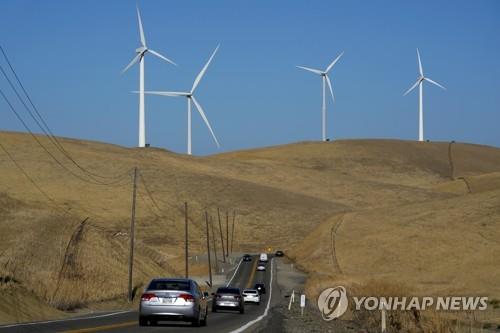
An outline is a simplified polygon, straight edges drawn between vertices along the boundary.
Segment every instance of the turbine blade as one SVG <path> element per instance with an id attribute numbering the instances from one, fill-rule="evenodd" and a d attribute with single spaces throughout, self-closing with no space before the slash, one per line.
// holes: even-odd
<path id="1" fill-rule="evenodd" d="M 126 67 L 122 70 L 122 74 L 127 71 L 130 67 L 138 61 L 142 55 L 142 53 L 138 53 Z"/>
<path id="2" fill-rule="evenodd" d="M 149 49 L 148 48 L 148 52 L 149 52 L 158 57 L 164 60 L 169 63 L 173 64 L 173 65 L 177 66 L 177 64 L 171 60 L 167 58 L 161 54 L 153 50 Z"/>
<path id="3" fill-rule="evenodd" d="M 335 58 L 332 62 L 327 68 L 325 71 L 327 74 L 330 71 L 340 58 L 341 58 L 344 53 L 345 52 L 341 52 L 341 54 Z"/>
<path id="4" fill-rule="evenodd" d="M 138 6 L 136 7 L 137 11 L 138 22 L 140 33 L 140 38 L 142 46 L 146 47 L 146 43 L 144 34 L 142 22 L 140 14 L 139 8 Z"/>
<path id="5" fill-rule="evenodd" d="M 162 91 L 144 91 L 145 94 L 153 95 L 168 96 L 172 97 L 187 96 L 190 94 L 185 92 L 180 92 Z M 140 91 L 134 91 L 134 93 L 140 93 Z"/>
<path id="6" fill-rule="evenodd" d="M 407 95 L 408 93 L 418 86 L 418 84 L 422 81 L 418 80 L 417 81 L 417 82 L 405 92 L 403 96 Z"/>
<path id="7" fill-rule="evenodd" d="M 198 111 L 203 119 L 209 130 L 218 148 L 219 147 L 220 149 L 220 145 L 215 135 L 207 118 L 201 106 L 197 101 L 193 95 L 191 98 L 195 105 Z"/>
<path id="8" fill-rule="evenodd" d="M 332 97 L 332 101 L 335 102 L 335 99 L 333 91 L 331 82 L 328 76 L 329 75 L 325 75 L 326 81 Z"/>
<path id="9" fill-rule="evenodd" d="M 418 64 L 419 66 L 419 72 L 421 76 L 424 76 L 423 71 L 423 69 L 420 56 L 418 48 L 417 49 Z"/>
<path id="10" fill-rule="evenodd" d="M 313 73 L 321 75 L 322 74 L 324 73 L 320 70 L 315 69 L 307 67 L 301 66 L 295 66 L 298 68 L 303 69 L 307 71 L 313 72 Z"/>
<path id="11" fill-rule="evenodd" d="M 196 88 L 204 75 L 208 67 L 219 48 L 220 44 L 216 47 L 216 48 L 207 62 L 198 75 L 195 80 L 192 87 L 191 92 L 192 94 Z"/>
<path id="12" fill-rule="evenodd" d="M 443 89 L 444 90 L 446 90 L 446 88 L 440 84 L 435 81 L 431 80 L 433 79 L 427 78 L 425 78 L 423 79 Z"/>

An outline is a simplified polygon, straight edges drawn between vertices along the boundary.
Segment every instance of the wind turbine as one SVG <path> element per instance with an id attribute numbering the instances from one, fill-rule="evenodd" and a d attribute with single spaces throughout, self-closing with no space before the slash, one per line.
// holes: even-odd
<path id="1" fill-rule="evenodd" d="M 122 73 L 126 72 L 132 65 L 139 61 L 140 68 L 139 79 L 139 140 L 138 147 L 145 147 L 146 140 L 145 119 L 144 85 L 144 57 L 146 53 L 150 53 L 158 57 L 171 64 L 176 65 L 174 62 L 157 52 L 147 47 L 143 29 L 142 22 L 138 6 L 136 7 L 137 11 L 137 15 L 140 34 L 140 38 L 141 46 L 136 49 L 136 55 L 128 65 L 123 69 Z"/>
<path id="2" fill-rule="evenodd" d="M 215 55 L 219 48 L 219 44 L 214 51 L 205 65 L 197 76 L 190 91 L 188 92 L 181 92 L 159 91 L 145 91 L 146 94 L 166 96 L 175 97 L 182 97 L 182 96 L 187 98 L 187 154 L 190 155 L 192 154 L 191 121 L 191 102 L 193 102 L 200 115 L 204 121 L 210 132 L 217 146 L 217 147 L 221 147 L 204 112 L 201 106 L 194 96 L 195 91 L 206 71 L 208 67 Z"/>
<path id="3" fill-rule="evenodd" d="M 419 52 L 417 47 L 417 54 L 419 70 L 419 75 L 415 84 L 406 91 L 403 96 L 406 95 L 419 85 L 419 141 L 424 141 L 423 117 L 423 81 L 427 81 L 445 90 L 445 87 L 429 78 L 424 76 L 423 69 Z"/>
<path id="4" fill-rule="evenodd" d="M 322 141 L 326 141 L 326 86 L 327 84 L 332 97 L 332 101 L 335 102 L 332 86 L 330 79 L 328 76 L 329 71 L 331 70 L 344 53 L 343 51 L 341 54 L 336 57 L 324 71 L 307 67 L 301 66 L 295 66 L 297 67 L 316 74 L 321 75 L 322 79 Z"/>

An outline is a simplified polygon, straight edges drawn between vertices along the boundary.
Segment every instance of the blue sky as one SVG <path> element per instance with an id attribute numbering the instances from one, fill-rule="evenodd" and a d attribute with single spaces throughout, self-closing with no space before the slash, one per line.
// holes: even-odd
<path id="1" fill-rule="evenodd" d="M 415 140 L 418 134 L 418 95 L 416 90 L 403 98 L 403 94 L 417 78 L 416 46 L 420 49 L 426 75 L 446 86 L 447 92 L 427 84 L 424 89 L 425 137 L 432 140 L 453 140 L 500 146 L 500 9 L 500 2 L 495 1 L 178 1 L 139 1 L 148 46 L 176 61 L 181 66 L 173 67 L 152 56 L 146 58 L 146 90 L 187 90 L 218 43 L 222 46 L 197 91 L 197 98 L 204 108 L 222 145 L 218 150 L 199 116 L 193 115 L 193 153 L 203 155 L 224 151 L 310 140 L 319 140 L 321 136 L 321 82 L 318 76 L 296 69 L 295 64 L 324 69 L 342 50 L 346 53 L 333 70 L 331 76 L 337 101 L 328 105 L 328 137 L 335 139 L 362 138 L 394 138 Z M 135 9 L 136 1 L 112 0 L 63 1 L 3 0 L 0 6 L 0 40 L 38 107 L 56 135 L 103 141 L 129 146 L 137 145 L 138 96 L 130 92 L 138 88 L 138 65 L 122 75 L 121 70 L 132 58 L 139 39 Z M 186 151 L 186 103 L 184 99 L 146 96 L 147 140 L 152 145 L 179 152 Z M 21 125 L 0 100 L 0 130 L 22 130 Z M 14 99 L 2 78 L 0 87 Z"/>

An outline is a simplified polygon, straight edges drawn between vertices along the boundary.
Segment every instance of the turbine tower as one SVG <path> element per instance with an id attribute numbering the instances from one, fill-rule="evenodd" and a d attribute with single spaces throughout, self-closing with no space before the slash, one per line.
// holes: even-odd
<path id="1" fill-rule="evenodd" d="M 138 22 L 140 34 L 140 38 L 141 46 L 136 49 L 136 55 L 128 65 L 123 69 L 122 73 L 126 72 L 132 65 L 139 61 L 140 68 L 139 73 L 139 132 L 138 147 L 145 147 L 146 141 L 145 118 L 144 84 L 144 57 L 146 53 L 150 53 L 158 57 L 171 64 L 176 65 L 174 62 L 157 52 L 147 47 L 143 29 L 142 22 L 138 6 L 136 7 L 137 11 Z"/>
<path id="2" fill-rule="evenodd" d="M 155 91 L 145 91 L 146 94 L 166 96 L 175 97 L 187 97 L 187 154 L 190 155 L 192 154 L 192 138 L 191 123 L 192 113 L 191 109 L 192 107 L 191 102 L 193 102 L 198 112 L 204 121 L 212 136 L 217 146 L 217 147 L 221 147 L 216 137 L 208 120 L 204 111 L 199 103 L 196 99 L 194 95 L 195 91 L 206 71 L 208 67 L 215 55 L 219 48 L 219 44 L 212 54 L 209 59 L 196 78 L 190 91 L 188 92 Z"/>
<path id="3" fill-rule="evenodd" d="M 301 69 L 320 75 L 322 78 L 322 141 L 326 141 L 326 85 L 328 85 L 329 90 L 332 97 L 332 101 L 335 102 L 332 86 L 330 79 L 328 76 L 329 71 L 331 70 L 344 53 L 343 51 L 341 54 L 336 57 L 324 71 L 307 67 L 301 66 L 295 66 Z"/>
<path id="4" fill-rule="evenodd" d="M 417 47 L 417 54 L 419 70 L 419 75 L 415 84 L 406 91 L 403 96 L 406 95 L 419 85 L 419 141 L 424 141 L 424 136 L 423 113 L 423 81 L 427 81 L 445 90 L 445 87 L 429 78 L 424 76 L 423 69 L 419 52 Z"/>

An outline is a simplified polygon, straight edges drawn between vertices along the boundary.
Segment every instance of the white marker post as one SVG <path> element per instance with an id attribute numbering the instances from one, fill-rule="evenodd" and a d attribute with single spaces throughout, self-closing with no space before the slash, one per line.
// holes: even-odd
<path id="1" fill-rule="evenodd" d="M 381 332 L 384 333 L 386 332 L 386 306 L 387 306 L 385 301 L 383 300 L 382 299 L 381 320 Z"/>
<path id="2" fill-rule="evenodd" d="M 302 317 L 303 315 L 304 309 L 306 302 L 306 298 L 304 294 L 302 294 L 300 298 L 301 315 Z"/>
<path id="3" fill-rule="evenodd" d="M 294 290 L 292 290 L 292 294 L 291 294 L 289 303 L 288 308 L 289 312 L 291 309 L 291 304 L 294 303 L 295 297 Z"/>

